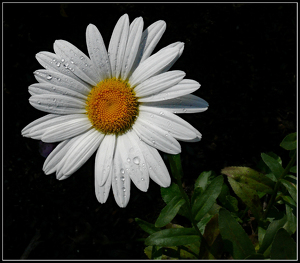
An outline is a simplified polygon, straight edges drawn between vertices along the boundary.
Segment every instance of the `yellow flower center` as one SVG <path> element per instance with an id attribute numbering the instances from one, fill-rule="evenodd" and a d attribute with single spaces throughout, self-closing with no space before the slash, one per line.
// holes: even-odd
<path id="1" fill-rule="evenodd" d="M 138 114 L 138 102 L 134 92 L 129 83 L 120 79 L 113 78 L 111 79 L 106 79 L 100 82 L 94 87 L 93 87 L 88 96 L 86 103 L 86 110 L 89 119 L 93 125 L 93 127 L 105 134 L 122 134 L 131 128 Z"/>

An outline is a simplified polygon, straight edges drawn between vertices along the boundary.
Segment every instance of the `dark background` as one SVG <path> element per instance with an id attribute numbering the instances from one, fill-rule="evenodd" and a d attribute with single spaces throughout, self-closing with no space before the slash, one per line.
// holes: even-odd
<path id="1" fill-rule="evenodd" d="M 186 43 L 183 54 L 173 67 L 186 72 L 186 78 L 197 80 L 203 86 L 194 94 L 210 102 L 209 110 L 203 113 L 181 115 L 202 133 L 203 139 L 197 143 L 182 143 L 182 161 L 185 174 L 184 179 L 187 192 L 201 172 L 211 170 L 217 173 L 226 166 L 246 166 L 255 167 L 259 160 L 261 152 L 273 151 L 282 157 L 285 166 L 288 155 L 278 145 L 287 134 L 296 131 L 297 106 L 296 101 L 296 4 L 3 4 L 3 57 L 3 115 L 4 119 L 3 136 L 3 249 L 3 259 L 17 259 L 21 258 L 40 259 L 145 259 L 144 244 L 138 240 L 147 236 L 134 221 L 136 217 L 154 223 L 164 203 L 161 199 L 159 186 L 152 182 L 147 193 L 140 192 L 132 183 L 130 202 L 125 209 L 119 208 L 115 202 L 111 191 L 108 201 L 103 205 L 97 202 L 94 192 L 94 156 L 77 172 L 68 179 L 61 181 L 56 180 L 54 174 L 46 176 L 41 169 L 45 158 L 39 154 L 39 141 L 21 137 L 21 131 L 28 123 L 46 114 L 31 107 L 28 101 L 28 86 L 36 82 L 32 72 L 41 68 L 34 55 L 41 51 L 53 51 L 53 44 L 56 39 L 66 39 L 87 54 L 85 31 L 88 24 L 92 23 L 98 27 L 107 46 L 114 26 L 121 15 L 128 13 L 131 22 L 135 17 L 143 16 L 145 28 L 157 20 L 165 20 L 168 27 L 155 51 L 173 42 L 180 41 Z M 173 222 L 185 224 L 180 217 Z"/>

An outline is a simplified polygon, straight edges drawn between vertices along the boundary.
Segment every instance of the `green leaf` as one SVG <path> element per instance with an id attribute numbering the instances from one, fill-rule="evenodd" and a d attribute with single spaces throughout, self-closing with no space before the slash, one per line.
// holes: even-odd
<path id="1" fill-rule="evenodd" d="M 212 171 L 205 171 L 201 173 L 197 179 L 195 183 L 194 189 L 195 187 L 195 189 L 199 187 L 203 192 L 204 190 L 207 186 L 208 182 L 208 178 L 212 175 Z"/>
<path id="2" fill-rule="evenodd" d="M 170 229 L 165 229 L 158 232 L 156 232 L 150 235 L 145 241 L 145 245 L 149 245 L 170 246 L 174 246 L 185 245 L 193 243 L 199 241 L 199 237 L 196 233 L 195 229 L 191 228 L 180 228 L 172 229 L 174 228 Z"/>
<path id="3" fill-rule="evenodd" d="M 149 234 L 152 234 L 156 232 L 161 230 L 161 229 L 154 226 L 154 225 L 143 220 L 138 218 L 135 218 L 136 223 L 146 232 Z"/>
<path id="4" fill-rule="evenodd" d="M 285 215 L 284 217 L 278 220 L 273 220 L 269 225 L 264 235 L 264 237 L 262 241 L 262 243 L 258 251 L 258 253 L 263 253 L 266 251 L 273 241 L 274 238 L 278 230 L 283 227 L 287 220 Z"/>
<path id="5" fill-rule="evenodd" d="M 288 181 L 283 179 L 281 179 L 280 182 L 288 191 L 291 196 L 296 203 L 297 200 L 297 190 L 295 185 Z"/>
<path id="6" fill-rule="evenodd" d="M 230 192 L 228 186 L 225 184 L 223 184 L 222 187 L 222 189 L 218 197 L 218 200 L 221 202 L 222 206 L 231 212 L 237 212 L 238 210 L 238 202 L 236 198 L 230 195 Z"/>
<path id="7" fill-rule="evenodd" d="M 286 259 L 284 260 L 292 259 L 296 259 L 296 243 L 290 236 L 285 229 L 281 228 L 280 228 L 276 234 L 271 250 L 271 259 Z"/>
<path id="8" fill-rule="evenodd" d="M 280 145 L 281 147 L 287 150 L 293 150 L 297 148 L 297 133 L 295 132 L 296 133 L 292 133 L 286 136 L 283 140 Z"/>
<path id="9" fill-rule="evenodd" d="M 232 178 L 237 182 L 247 185 L 250 188 L 261 192 L 268 193 L 272 194 L 275 184 L 274 182 L 263 174 L 256 171 L 250 168 L 246 167 L 227 167 L 225 168 L 220 172 Z"/>
<path id="10" fill-rule="evenodd" d="M 180 196 L 175 196 L 162 210 L 158 218 L 155 223 L 155 227 L 162 227 L 166 225 L 171 222 L 178 212 L 180 208 L 185 202 L 185 200 Z"/>
<path id="11" fill-rule="evenodd" d="M 172 183 L 170 187 L 166 188 L 161 187 L 161 194 L 164 201 L 167 205 L 174 197 L 178 196 L 181 196 L 181 193 L 177 184 L 173 183 Z M 186 206 L 186 204 L 183 204 L 178 212 L 178 214 L 179 214 L 186 217 L 187 218 L 189 218 L 189 212 Z"/>
<path id="12" fill-rule="evenodd" d="M 287 221 L 283 228 L 290 234 L 294 234 L 297 228 L 297 219 L 293 212 L 293 208 L 287 204 L 286 205 L 286 211 Z"/>
<path id="13" fill-rule="evenodd" d="M 262 242 L 264 238 L 266 231 L 265 229 L 259 226 L 258 227 L 258 239 L 260 247 L 262 244 Z"/>
<path id="14" fill-rule="evenodd" d="M 279 161 L 267 154 L 263 153 L 262 152 L 261 156 L 266 165 L 268 166 L 277 179 L 279 179 L 284 170 L 282 166 Z"/>
<path id="15" fill-rule="evenodd" d="M 255 254 L 255 250 L 253 246 L 251 241 L 244 230 L 241 226 L 231 215 L 225 208 L 221 208 L 219 212 L 219 227 L 222 238 L 224 242 L 224 249 L 232 255 L 234 259 L 244 259 L 250 255 Z"/>
<path id="16" fill-rule="evenodd" d="M 285 203 L 286 203 L 292 206 L 292 207 L 296 207 L 296 202 L 289 196 L 284 195 L 282 196 L 281 197 Z"/>
<path id="17" fill-rule="evenodd" d="M 291 166 L 290 172 L 295 173 L 297 173 L 297 166 L 293 166 L 292 168 Z"/>
<path id="18" fill-rule="evenodd" d="M 205 228 L 207 224 L 211 219 L 214 216 L 207 213 L 200 221 L 200 222 L 197 223 L 197 226 L 203 236 L 205 229 Z"/>
<path id="19" fill-rule="evenodd" d="M 261 219 L 263 214 L 263 210 L 262 205 L 256 191 L 250 188 L 248 188 L 248 186 L 244 184 L 240 184 L 230 177 L 228 177 L 228 180 L 233 190 L 238 197 L 249 207 L 251 211 L 254 215 L 257 220 Z"/>
<path id="20" fill-rule="evenodd" d="M 181 194 L 178 185 L 174 183 L 173 183 L 168 187 L 167 188 L 161 187 L 161 195 L 165 203 L 168 204 L 173 198 L 177 196 L 181 196 Z"/>
<path id="21" fill-rule="evenodd" d="M 204 191 L 204 192 L 197 197 L 196 197 L 194 202 L 192 206 L 192 212 L 196 221 L 200 221 L 203 216 L 208 212 L 215 202 L 221 191 L 223 182 L 223 177 L 224 176 L 220 175 L 213 180 Z"/>

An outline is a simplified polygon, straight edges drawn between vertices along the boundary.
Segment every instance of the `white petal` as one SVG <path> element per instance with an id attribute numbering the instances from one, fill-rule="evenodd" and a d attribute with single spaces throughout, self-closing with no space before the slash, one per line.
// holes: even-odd
<path id="1" fill-rule="evenodd" d="M 173 43 L 163 48 L 159 51 L 157 52 L 160 52 L 168 48 L 175 47 L 176 47 L 180 50 L 179 51 L 177 55 L 169 65 L 162 70 L 162 72 L 166 72 L 167 71 L 172 67 L 182 54 L 184 49 L 184 43 L 182 42 L 177 42 Z"/>
<path id="2" fill-rule="evenodd" d="M 141 40 L 136 58 L 131 70 L 132 72 L 137 68 L 139 64 L 149 57 L 159 41 L 165 31 L 166 27 L 166 23 L 164 21 L 160 20 L 150 25 L 142 34 Z"/>
<path id="3" fill-rule="evenodd" d="M 73 137 L 85 132 L 92 127 L 92 125 L 86 115 L 80 114 L 83 115 L 79 118 L 78 118 L 61 123 L 48 128 L 47 130 L 42 136 L 41 140 L 45 142 L 57 142 L 65 140 Z"/>
<path id="4" fill-rule="evenodd" d="M 57 114 L 69 114 L 84 113 L 86 112 L 85 107 L 85 101 L 81 100 L 77 98 L 62 95 L 54 94 L 43 94 L 41 95 L 35 95 L 30 97 L 29 100 L 30 104 L 37 109 L 45 112 Z"/>
<path id="5" fill-rule="evenodd" d="M 207 110 L 209 105 L 206 101 L 201 98 L 191 94 L 190 94 L 185 95 L 180 97 L 167 100 L 158 101 L 154 102 L 144 102 L 143 105 L 150 107 L 159 107 L 172 112 L 175 113 L 181 114 L 182 113 L 193 113 L 202 112 Z"/>
<path id="6" fill-rule="evenodd" d="M 78 119 L 82 119 L 83 114 L 60 115 L 49 114 L 37 120 L 37 121 L 33 126 L 32 124 L 34 123 L 29 124 L 32 126 L 28 129 L 26 126 L 26 136 L 35 139 L 41 140 L 45 132 L 46 132 L 53 127 L 53 126 L 62 124 L 66 122 L 72 121 Z M 50 116 L 47 119 L 46 116 Z"/>
<path id="7" fill-rule="evenodd" d="M 130 26 L 130 30 L 127 43 L 121 70 L 121 78 L 124 80 L 128 78 L 130 72 L 132 72 L 131 69 L 136 57 L 138 50 L 142 34 L 143 26 L 143 21 L 142 17 L 139 17 L 134 20 Z"/>
<path id="8" fill-rule="evenodd" d="M 25 127 L 23 128 L 21 132 L 23 136 L 27 137 L 31 137 L 30 135 L 32 128 L 33 128 L 48 120 L 54 119 L 55 118 L 59 116 L 59 115 L 52 114 L 48 114 L 42 117 L 37 119 L 29 124 Z"/>
<path id="9" fill-rule="evenodd" d="M 86 31 L 86 36 L 88 52 L 94 66 L 94 68 L 98 70 L 101 76 L 101 79 L 111 78 L 111 69 L 110 62 L 106 48 L 102 37 L 97 27 L 92 24 L 89 24 Z"/>
<path id="10" fill-rule="evenodd" d="M 72 145 L 77 142 L 78 137 L 74 137 L 74 138 L 66 140 L 57 145 L 53 151 L 49 154 L 45 161 L 43 167 L 43 171 L 47 174 L 55 173 L 57 166 L 66 154 Z"/>
<path id="11" fill-rule="evenodd" d="M 109 45 L 108 51 L 111 67 L 112 73 L 112 77 L 114 77 L 119 78 L 120 76 L 121 69 L 125 51 L 129 30 L 129 19 L 127 14 L 123 14 L 125 15 L 121 16 L 116 25 L 113 31 Z"/>
<path id="12" fill-rule="evenodd" d="M 169 48 L 165 50 L 162 52 L 158 52 L 153 55 L 140 64 L 133 73 L 129 79 L 129 83 L 130 83 L 132 87 L 134 87 L 151 77 L 161 73 L 163 69 L 167 67 L 176 57 L 177 56 L 179 51 L 178 48 L 174 47 L 175 48 Z"/>
<path id="13" fill-rule="evenodd" d="M 98 130 L 92 129 L 74 138 L 78 138 L 77 142 L 73 144 L 68 151 L 65 156 L 57 166 L 57 179 L 65 179 L 78 170 L 90 157 L 98 148 L 105 134 L 101 134 Z"/>
<path id="14" fill-rule="evenodd" d="M 168 170 L 163 160 L 160 155 L 156 149 L 148 145 L 142 141 L 139 141 L 139 146 L 142 151 L 144 158 L 145 158 L 148 169 L 149 174 L 151 179 L 161 186 L 166 187 L 170 186 L 171 180 Z"/>
<path id="15" fill-rule="evenodd" d="M 186 95 L 195 91 L 200 88 L 201 85 L 197 82 L 193 80 L 188 79 L 184 79 L 177 84 L 167 89 L 166 89 L 159 93 L 149 96 L 141 98 L 139 98 L 139 102 L 150 102 L 157 101 L 166 100 Z"/>
<path id="16" fill-rule="evenodd" d="M 142 97 L 149 96 L 154 94 L 159 93 L 175 85 L 179 82 L 184 78 L 185 74 L 183 71 L 176 70 L 172 71 L 171 71 L 160 74 L 153 77 L 149 78 L 140 84 L 135 87 L 134 90 L 136 93 L 137 97 Z"/>
<path id="17" fill-rule="evenodd" d="M 95 175 L 95 191 L 97 200 L 102 204 L 105 203 L 108 197 L 110 190 L 112 182 L 113 173 L 113 169 L 110 169 L 109 175 L 103 186 L 99 186 L 99 182 L 97 180 L 97 175 Z"/>
<path id="18" fill-rule="evenodd" d="M 66 41 L 62 40 L 56 40 L 54 44 L 54 49 L 57 54 L 62 58 L 69 61 L 69 63 L 68 67 L 71 68 L 71 71 L 80 78 L 86 82 L 94 86 L 101 80 L 97 70 L 95 70 L 93 64 L 89 58 L 81 51 L 76 47 L 70 43 Z"/>
<path id="19" fill-rule="evenodd" d="M 92 87 L 91 86 L 87 84 L 83 84 L 70 77 L 69 77 L 57 72 L 46 70 L 38 70 L 34 72 L 34 75 L 38 82 L 43 83 L 47 83 L 66 88 L 69 90 L 75 91 L 82 94 L 86 96 L 88 95 Z"/>
<path id="20" fill-rule="evenodd" d="M 130 195 L 130 186 L 131 180 L 128 173 L 123 173 L 122 171 L 124 163 L 123 159 L 124 157 L 122 151 L 122 145 L 120 148 L 120 144 L 119 141 L 120 137 L 118 137 L 117 140 L 116 144 L 116 148 L 113 163 L 113 169 L 112 186 L 114 197 L 117 203 L 120 207 L 126 207 L 129 201 Z"/>
<path id="21" fill-rule="evenodd" d="M 98 148 L 95 160 L 95 176 L 99 185 L 99 186 L 103 186 L 105 184 L 108 177 L 112 168 L 112 162 L 115 149 L 116 136 L 114 135 L 105 135 L 105 136 L 99 148 Z"/>
<path id="22" fill-rule="evenodd" d="M 145 160 L 141 150 L 138 143 L 139 139 L 135 132 L 131 130 L 119 137 L 118 140 L 119 145 L 122 155 L 123 165 L 122 170 L 124 174 L 128 173 L 130 178 L 139 190 L 146 192 L 149 186 L 149 176 L 147 167 L 145 164 Z"/>
<path id="23" fill-rule="evenodd" d="M 58 94 L 63 95 L 68 94 L 73 97 L 80 98 L 78 99 L 86 100 L 87 98 L 87 96 L 74 90 L 71 90 L 71 89 L 59 86 L 50 84 L 51 83 L 36 83 L 29 86 L 29 93 L 32 95 L 51 94 Z"/>
<path id="24" fill-rule="evenodd" d="M 191 125 L 187 122 L 181 118 L 170 112 L 159 108 L 148 107 L 143 105 L 139 107 L 140 112 L 139 113 L 139 117 L 148 122 L 151 126 L 155 125 L 161 128 L 172 136 L 179 140 L 188 141 L 192 140 L 195 141 L 199 141 L 202 135 Z"/>
<path id="25" fill-rule="evenodd" d="M 73 73 L 67 65 L 70 65 L 66 61 L 56 54 L 54 53 L 47 52 L 43 51 L 45 52 L 40 52 L 36 54 L 36 58 L 41 65 L 46 69 L 52 71 L 58 72 L 64 75 L 74 79 L 80 83 L 85 85 L 85 82 L 83 81 L 74 74 Z"/>
<path id="26" fill-rule="evenodd" d="M 157 126 L 153 126 L 145 120 L 144 119 L 139 117 L 135 122 L 132 128 L 133 128 L 140 138 L 145 142 L 151 146 L 156 148 L 164 152 L 172 154 L 177 154 L 181 152 L 181 147 L 177 140 L 175 139 L 171 136 L 169 136 L 168 132 L 165 131 Z"/>

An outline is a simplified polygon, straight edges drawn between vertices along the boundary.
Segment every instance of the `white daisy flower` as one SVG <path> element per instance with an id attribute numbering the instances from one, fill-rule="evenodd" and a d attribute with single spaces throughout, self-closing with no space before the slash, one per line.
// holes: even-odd
<path id="1" fill-rule="evenodd" d="M 76 171 L 96 152 L 95 163 L 95 192 L 99 203 L 106 203 L 111 186 L 117 204 L 124 208 L 129 202 L 131 181 L 142 191 L 147 191 L 150 178 L 163 187 L 168 187 L 171 181 L 170 176 L 158 150 L 170 154 L 177 154 L 181 152 L 181 147 L 177 140 L 194 142 L 200 140 L 201 134 L 191 125 L 175 114 L 180 113 L 192 113 L 205 111 L 208 106 L 207 102 L 191 93 L 199 89 L 200 84 L 194 80 L 184 79 L 186 73 L 178 70 L 168 71 L 183 52 L 184 44 L 180 42 L 173 43 L 152 55 L 151 54 L 164 32 L 167 24 L 163 21 L 157 21 L 143 31 L 143 17 L 136 18 L 130 25 L 128 15 L 124 14 L 118 21 L 114 29 L 107 51 L 100 33 L 94 25 L 87 25 L 86 36 L 89 57 L 67 41 L 57 40 L 54 44 L 55 53 L 41 52 L 36 55 L 37 60 L 45 69 L 34 71 L 38 83 L 29 86 L 30 104 L 37 109 L 49 113 L 26 126 L 21 135 L 49 143 L 60 142 L 46 159 L 43 168 L 46 174 L 56 173 L 57 180 L 66 179 Z"/>

